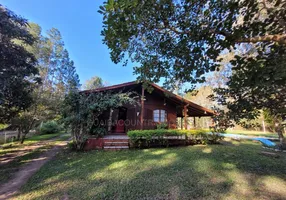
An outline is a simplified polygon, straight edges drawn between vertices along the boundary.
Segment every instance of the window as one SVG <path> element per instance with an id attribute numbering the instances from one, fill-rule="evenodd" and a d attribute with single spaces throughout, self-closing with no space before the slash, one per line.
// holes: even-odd
<path id="1" fill-rule="evenodd" d="M 153 118 L 154 122 L 166 122 L 167 120 L 167 112 L 164 110 L 154 110 L 153 113 Z"/>

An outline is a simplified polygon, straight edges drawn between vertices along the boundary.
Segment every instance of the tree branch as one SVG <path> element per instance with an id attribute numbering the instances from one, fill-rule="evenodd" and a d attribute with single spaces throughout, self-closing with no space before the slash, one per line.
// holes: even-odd
<path id="1" fill-rule="evenodd" d="M 283 35 L 277 34 L 273 35 L 271 35 L 261 36 L 249 38 L 244 38 L 236 40 L 237 43 L 249 43 L 266 42 L 277 42 L 277 43 L 286 45 L 286 34 L 281 34 Z"/>

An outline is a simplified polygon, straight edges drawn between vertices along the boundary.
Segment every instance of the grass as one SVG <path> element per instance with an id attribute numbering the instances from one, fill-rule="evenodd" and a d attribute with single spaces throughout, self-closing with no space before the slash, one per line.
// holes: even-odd
<path id="1" fill-rule="evenodd" d="M 263 133 L 265 132 L 257 131 L 241 130 L 227 130 L 226 133 L 237 134 L 241 135 L 254 136 L 270 137 L 273 137 L 278 138 L 278 137 L 277 133 L 267 132 Z"/>
<path id="2" fill-rule="evenodd" d="M 71 199 L 283 199 L 286 195 L 286 157 L 285 153 L 279 158 L 267 157 L 259 154 L 261 148 L 261 144 L 248 141 L 238 142 L 234 141 L 223 145 L 215 145 L 205 146 L 201 145 L 175 148 L 136 150 L 129 150 L 116 152 L 94 151 L 85 153 L 67 152 L 60 153 L 56 158 L 45 165 L 32 177 L 15 198 L 20 199 L 63 199 L 67 197 Z"/>
<path id="3" fill-rule="evenodd" d="M 24 144 L 20 144 L 19 142 L 7 144 L 5 146 L 12 144 L 12 148 L 8 148 L 0 149 L 0 156 L 4 156 L 9 153 L 14 153 L 19 155 L 19 153 L 24 153 L 23 155 L 17 157 L 13 160 L 11 162 L 5 163 L 0 165 L 1 166 L 0 171 L 0 178 L 1 176 L 0 184 L 1 184 L 8 180 L 22 165 L 28 162 L 33 159 L 37 158 L 39 155 L 53 147 L 53 145 L 61 141 L 63 141 L 67 140 L 70 136 L 70 134 L 64 133 L 65 134 L 59 133 L 54 133 L 56 134 L 39 135 L 35 135 L 25 140 Z M 25 150 L 25 153 L 24 149 L 25 145 L 26 147 L 34 144 L 40 142 L 45 141 L 57 137 L 54 141 L 50 141 L 43 146 L 32 150 Z"/>
<path id="4" fill-rule="evenodd" d="M 27 153 L 22 156 L 20 156 L 10 162 L 9 162 L 5 164 L 1 164 L 0 173 L 0 178 L 1 176 L 0 183 L 1 184 L 2 184 L 9 180 L 16 171 L 18 171 L 19 167 L 28 162 L 36 158 L 42 153 L 48 150 L 53 146 L 49 145 L 46 145 L 42 147 L 41 147 Z"/>
<path id="5" fill-rule="evenodd" d="M 34 135 L 28 138 L 26 138 L 23 144 L 19 144 L 21 143 L 19 141 L 6 143 L 7 144 L 1 145 L 5 148 L 3 149 L 0 149 L 0 155 L 5 153 L 10 150 L 14 150 L 22 148 L 25 146 L 32 145 L 39 142 L 49 140 L 58 137 L 62 137 L 60 136 L 64 133 L 60 132 L 58 133 L 51 134 L 39 135 Z M 11 146 L 13 148 L 6 148 Z"/>

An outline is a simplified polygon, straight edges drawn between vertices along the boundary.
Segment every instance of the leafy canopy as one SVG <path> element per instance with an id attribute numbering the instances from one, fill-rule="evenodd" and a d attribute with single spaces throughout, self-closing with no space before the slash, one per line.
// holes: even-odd
<path id="1" fill-rule="evenodd" d="M 27 29 L 29 33 L 33 36 L 34 40 L 32 44 L 19 40 L 14 41 L 23 47 L 37 59 L 37 66 L 42 83 L 39 87 L 35 87 L 31 95 L 33 102 L 26 110 L 19 113 L 11 120 L 12 125 L 19 130 L 18 139 L 21 135 L 21 142 L 24 142 L 25 137 L 28 132 L 37 126 L 42 122 L 49 120 L 58 120 L 61 116 L 60 109 L 65 96 L 71 91 L 79 88 L 79 79 L 73 62 L 70 58 L 68 52 L 65 48 L 64 43 L 59 30 L 55 28 L 48 30 L 46 34 L 43 34 L 40 25 L 33 23 L 29 23 Z"/>
<path id="2" fill-rule="evenodd" d="M 109 47 L 112 61 L 116 63 L 123 61 L 128 57 L 134 62 L 140 63 L 140 66 L 133 68 L 139 79 L 146 79 L 154 82 L 158 82 L 160 78 L 165 78 L 165 86 L 173 85 L 176 80 L 181 80 L 182 82 L 199 83 L 205 80 L 204 74 L 208 72 L 213 71 L 218 67 L 218 57 L 222 51 L 244 42 L 264 42 L 268 43 L 273 41 L 282 44 L 286 44 L 285 27 L 285 1 L 271 1 L 272 3 L 264 5 L 262 1 L 251 0 L 249 1 L 237 1 L 233 0 L 229 1 L 211 1 L 183 0 L 176 1 L 172 0 L 150 0 L 146 1 L 122 0 L 109 0 L 102 5 L 99 11 L 103 16 L 103 27 L 102 34 L 104 37 L 103 42 Z M 282 18 L 284 22 L 281 23 Z"/>
<path id="3" fill-rule="evenodd" d="M 81 150 L 83 147 L 87 138 L 93 131 L 92 129 L 96 127 L 97 131 L 108 128 L 103 126 L 97 124 L 99 117 L 106 111 L 110 109 L 114 109 L 128 104 L 136 104 L 136 100 L 131 96 L 134 94 L 129 92 L 125 93 L 118 92 L 118 93 L 105 92 L 89 93 L 84 92 L 80 93 L 76 91 L 72 91 L 66 97 L 62 109 L 64 120 L 66 126 L 71 128 L 73 139 L 76 149 Z M 98 137 L 103 136 L 99 133 L 104 133 L 101 131 L 94 134 Z"/>
<path id="4" fill-rule="evenodd" d="M 216 1 L 208 0 L 204 1 L 190 0 L 152 0 L 144 1 L 122 0 L 109 0 L 102 5 L 99 11 L 103 16 L 103 28 L 102 33 L 104 37 L 103 42 L 109 47 L 112 61 L 116 63 L 124 61 L 127 57 L 133 62 L 138 62 L 140 66 L 133 68 L 139 79 L 158 82 L 161 78 L 165 78 L 165 87 L 174 87 L 177 81 L 195 84 L 204 82 L 206 73 L 220 69 L 223 54 L 233 55 L 229 61 L 231 68 L 231 72 L 223 88 L 216 91 L 219 102 L 226 105 L 231 112 L 231 117 L 237 120 L 244 118 L 254 118 L 258 116 L 260 109 L 269 109 L 270 113 L 281 118 L 285 117 L 286 111 L 285 93 L 286 79 L 285 75 L 286 19 L 286 1 L 276 0 L 251 0 L 247 1 L 235 0 L 226 1 L 222 0 Z M 237 53 L 240 49 L 244 53 Z"/>
<path id="5" fill-rule="evenodd" d="M 104 84 L 102 78 L 98 77 L 99 76 L 95 76 L 93 77 L 88 80 L 87 79 L 84 85 L 83 84 L 83 89 L 86 90 L 90 90 L 99 88 L 104 87 Z"/>
<path id="6" fill-rule="evenodd" d="M 33 100 L 31 94 L 34 88 L 34 83 L 38 83 L 40 80 L 36 77 L 38 73 L 36 66 L 36 60 L 32 53 L 28 52 L 22 45 L 17 44 L 16 40 L 20 40 L 28 44 L 33 44 L 34 40 L 32 36 L 27 30 L 27 20 L 15 14 L 11 11 L 5 8 L 0 3 L 0 75 L 0 122 L 3 123 L 8 122 L 19 112 L 24 110 L 30 106 Z"/>

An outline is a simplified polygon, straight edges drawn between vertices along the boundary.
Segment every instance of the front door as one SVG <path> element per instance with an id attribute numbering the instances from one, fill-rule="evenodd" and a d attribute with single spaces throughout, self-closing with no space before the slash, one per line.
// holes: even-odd
<path id="1" fill-rule="evenodd" d="M 115 125 L 115 133 L 125 133 L 125 122 L 127 115 L 127 108 L 123 107 L 120 107 L 118 110 L 118 116 L 117 123 Z"/>

